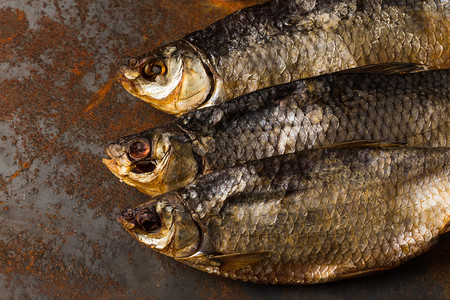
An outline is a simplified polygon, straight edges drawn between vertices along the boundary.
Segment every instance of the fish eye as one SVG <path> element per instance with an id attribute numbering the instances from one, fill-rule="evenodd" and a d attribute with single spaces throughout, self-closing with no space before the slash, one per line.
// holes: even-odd
<path id="1" fill-rule="evenodd" d="M 130 145 L 129 150 L 129 155 L 132 159 L 136 160 L 141 159 L 145 157 L 150 153 L 151 147 L 149 143 L 147 141 L 143 140 L 138 140 L 136 141 Z"/>
<path id="2" fill-rule="evenodd" d="M 164 63 L 158 61 L 156 62 L 150 62 L 144 67 L 142 72 L 145 77 L 151 80 L 155 79 L 156 76 L 165 74 L 166 70 L 166 67 Z"/>
<path id="3" fill-rule="evenodd" d="M 161 220 L 159 216 L 155 211 L 151 211 L 150 209 L 146 208 L 137 213 L 136 220 L 139 226 L 145 231 L 149 233 L 155 232 L 161 228 L 162 227 Z"/>

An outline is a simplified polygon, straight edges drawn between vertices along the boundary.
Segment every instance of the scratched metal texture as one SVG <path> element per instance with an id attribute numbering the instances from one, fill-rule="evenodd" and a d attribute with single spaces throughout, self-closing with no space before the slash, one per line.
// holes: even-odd
<path id="1" fill-rule="evenodd" d="M 146 201 L 147 197 L 117 180 L 102 164 L 103 146 L 109 141 L 168 121 L 172 118 L 151 108 L 128 94 L 116 81 L 115 72 L 125 59 L 176 39 L 194 30 L 200 29 L 242 7 L 265 1 L 207 0 L 203 1 L 177 0 L 132 1 L 128 0 L 53 0 L 8 0 L 0 2 L 0 283 L 0 299 L 111 299 L 272 299 L 397 299 L 404 298 L 450 299 L 450 235 L 445 235 L 433 250 L 397 269 L 372 276 L 313 286 L 264 286 L 239 282 L 204 274 L 165 257 L 141 245 L 120 227 L 115 218 L 123 208 Z"/>

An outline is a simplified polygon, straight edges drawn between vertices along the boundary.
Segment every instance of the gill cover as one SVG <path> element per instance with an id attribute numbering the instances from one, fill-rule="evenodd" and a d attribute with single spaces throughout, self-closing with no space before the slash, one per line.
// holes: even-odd
<path id="1" fill-rule="evenodd" d="M 214 76 L 212 75 L 210 67 L 203 55 L 189 43 L 185 41 L 178 41 L 171 44 L 159 48 L 148 54 L 138 58 L 130 59 L 128 66 L 123 66 L 119 72 L 121 82 L 125 89 L 133 95 L 147 102 L 158 109 L 171 114 L 180 115 L 186 112 L 196 109 L 212 96 L 211 93 L 214 89 Z"/>

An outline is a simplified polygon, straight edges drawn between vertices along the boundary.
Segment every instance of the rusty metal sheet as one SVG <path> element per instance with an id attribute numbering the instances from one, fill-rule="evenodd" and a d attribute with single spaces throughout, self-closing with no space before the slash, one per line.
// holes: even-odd
<path id="1" fill-rule="evenodd" d="M 123 208 L 146 201 L 147 197 L 117 180 L 101 163 L 104 144 L 121 136 L 137 132 L 154 125 L 169 121 L 172 117 L 159 112 L 131 96 L 116 82 L 115 71 L 126 58 L 166 43 L 207 25 L 242 7 L 265 1 L 259 0 L 206 0 L 202 1 L 180 0 L 133 1 L 127 0 L 53 0 L 7 0 L 0 3 L 0 299 L 94 298 L 207 299 L 258 299 L 281 298 L 289 299 L 402 298 L 407 297 L 441 299 L 450 298 L 450 238 L 448 234 L 428 253 L 399 268 L 378 275 L 313 286 L 293 287 L 254 285 L 208 275 L 185 266 L 142 246 L 120 227 L 115 218 Z"/>

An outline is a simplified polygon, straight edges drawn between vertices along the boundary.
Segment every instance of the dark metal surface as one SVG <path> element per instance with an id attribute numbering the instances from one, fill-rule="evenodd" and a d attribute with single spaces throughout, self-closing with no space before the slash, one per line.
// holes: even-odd
<path id="1" fill-rule="evenodd" d="M 210 0 L 206 1 L 174 0 L 149 1 L 83 0 L 28 1 L 10 0 L 0 2 L 0 285 L 0 298 L 57 298 L 78 299 L 83 297 L 172 299 L 193 298 L 253 298 L 258 299 L 281 298 L 291 299 L 406 298 L 450 299 L 450 238 L 448 234 L 428 253 L 397 269 L 372 276 L 313 286 L 290 287 L 247 284 L 205 274 L 178 263 L 141 245 L 120 227 L 115 218 L 123 208 L 146 201 L 147 197 L 117 180 L 101 162 L 104 145 L 109 141 L 170 120 L 169 116 L 158 112 L 128 94 L 115 79 L 116 68 L 127 58 L 178 38 L 189 32 L 199 29 L 241 7 L 263 1 Z"/>

